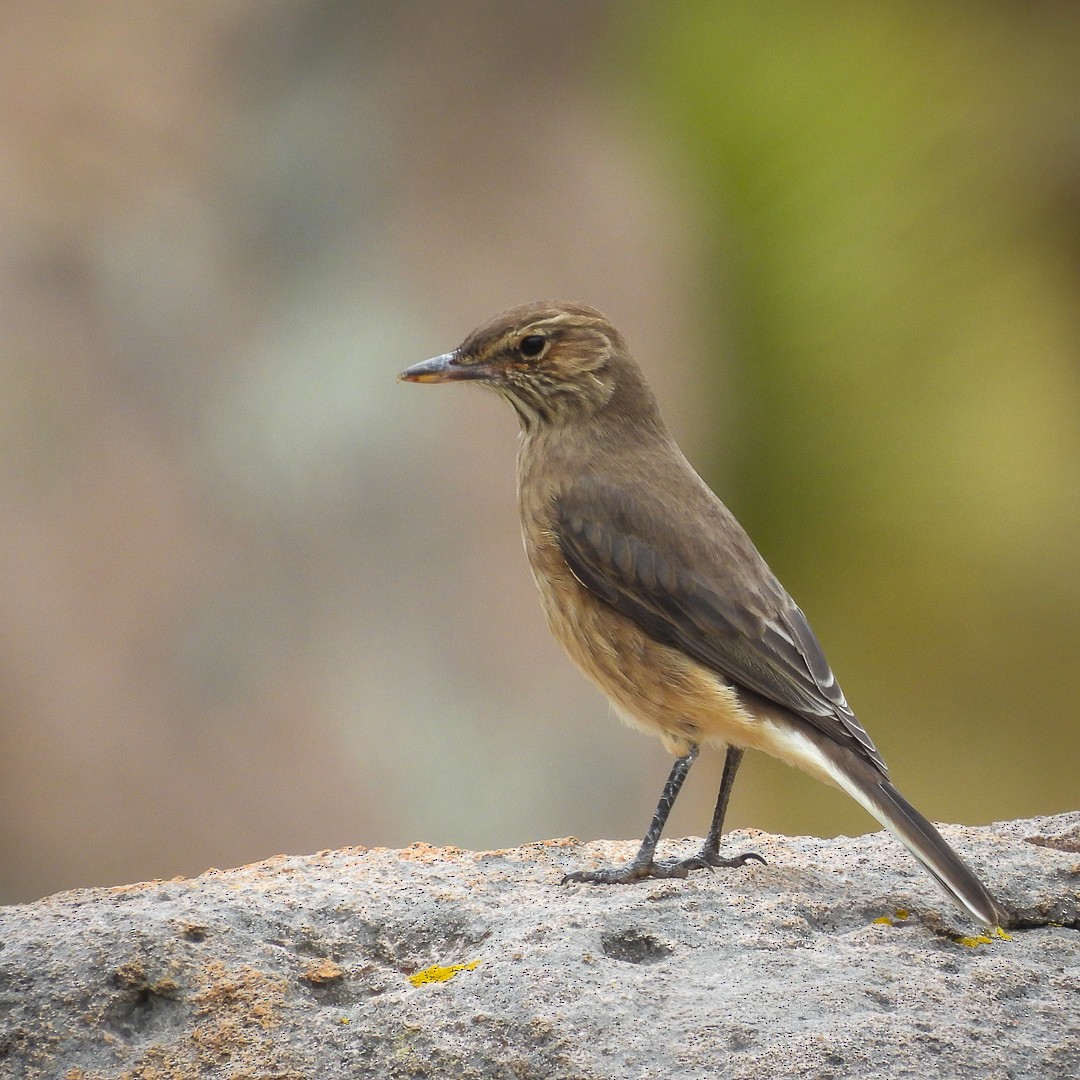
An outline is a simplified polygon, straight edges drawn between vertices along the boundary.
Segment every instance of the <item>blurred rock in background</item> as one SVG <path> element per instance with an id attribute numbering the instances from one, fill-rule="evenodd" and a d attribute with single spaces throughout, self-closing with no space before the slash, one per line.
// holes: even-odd
<path id="1" fill-rule="evenodd" d="M 1071 7 L 836 6 L 833 19 L 757 5 L 467 2 L 68 3 L 44 0 L 0 8 L 0 568 L 0 901 L 26 900 L 70 886 L 117 883 L 347 844 L 505 846 L 554 835 L 639 836 L 669 765 L 660 747 L 610 721 L 606 704 L 549 642 L 517 536 L 511 411 L 478 391 L 397 386 L 400 368 L 449 347 L 499 308 L 546 296 L 585 300 L 613 317 L 647 370 L 682 446 L 738 513 L 817 629 L 848 694 L 910 797 L 932 818 L 979 821 L 1075 808 L 1080 628 L 1080 369 L 1075 299 L 1080 271 L 1080 19 Z M 843 797 L 768 763 L 754 760 L 736 791 L 731 824 L 821 833 L 872 827 Z M 672 823 L 672 835 L 704 830 L 720 769 L 705 756 Z"/>

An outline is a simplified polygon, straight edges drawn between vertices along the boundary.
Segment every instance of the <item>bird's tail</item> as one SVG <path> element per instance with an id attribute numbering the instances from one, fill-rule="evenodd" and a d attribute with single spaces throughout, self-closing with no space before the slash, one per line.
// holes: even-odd
<path id="1" fill-rule="evenodd" d="M 793 723 L 791 716 L 774 709 L 772 714 L 758 712 L 759 730 L 769 737 L 758 741 L 759 747 L 823 780 L 834 784 L 857 801 L 904 845 L 955 902 L 977 920 L 992 928 L 1008 926 L 1014 917 L 991 894 L 961 857 L 951 848 L 934 826 L 907 801 L 886 777 L 878 764 L 863 753 L 845 746 L 805 722 Z"/>
<path id="2" fill-rule="evenodd" d="M 967 864 L 944 839 L 935 827 L 904 798 L 891 782 L 879 775 L 870 775 L 870 768 L 845 769 L 832 755 L 827 755 L 832 758 L 830 771 L 835 782 L 853 797 L 904 845 L 948 894 L 976 919 L 992 928 L 1008 925 L 1010 915 L 976 876 Z"/>

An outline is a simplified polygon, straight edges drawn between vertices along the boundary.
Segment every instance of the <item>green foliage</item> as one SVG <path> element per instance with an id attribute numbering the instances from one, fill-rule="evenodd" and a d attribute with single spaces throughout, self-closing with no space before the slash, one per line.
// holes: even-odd
<path id="1" fill-rule="evenodd" d="M 672 159 L 684 161 L 697 191 L 707 265 L 735 354 L 705 359 L 734 369 L 736 440 L 725 495 L 816 626 L 857 710 L 883 747 L 901 786 L 920 802 L 916 762 L 926 771 L 938 746 L 977 743 L 977 752 L 954 754 L 925 778 L 930 815 L 982 818 L 1062 809 L 1076 804 L 1080 625 L 1080 321 L 1077 317 L 1080 156 L 1080 9 L 1067 5 L 680 3 L 641 5 L 618 44 L 644 121 L 664 133 Z"/>

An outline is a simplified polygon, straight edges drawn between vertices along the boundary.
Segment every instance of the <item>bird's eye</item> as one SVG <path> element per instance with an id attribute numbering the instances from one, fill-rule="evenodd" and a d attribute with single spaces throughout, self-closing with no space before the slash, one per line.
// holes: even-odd
<path id="1" fill-rule="evenodd" d="M 545 336 L 540 334 L 532 334 L 524 337 L 519 344 L 519 350 L 522 356 L 529 358 L 534 358 L 540 355 L 544 348 L 546 341 Z"/>

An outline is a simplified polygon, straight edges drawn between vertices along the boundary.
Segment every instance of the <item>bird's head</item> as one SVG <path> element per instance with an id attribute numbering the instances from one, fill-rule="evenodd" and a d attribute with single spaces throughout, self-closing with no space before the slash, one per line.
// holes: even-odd
<path id="1" fill-rule="evenodd" d="M 555 301 L 533 303 L 504 312 L 470 334 L 456 350 L 409 367 L 398 378 L 412 382 L 475 381 L 494 389 L 511 402 L 527 431 L 539 425 L 557 425 L 592 415 L 604 408 L 621 389 L 645 385 L 618 332 L 601 313 L 585 305 Z"/>

